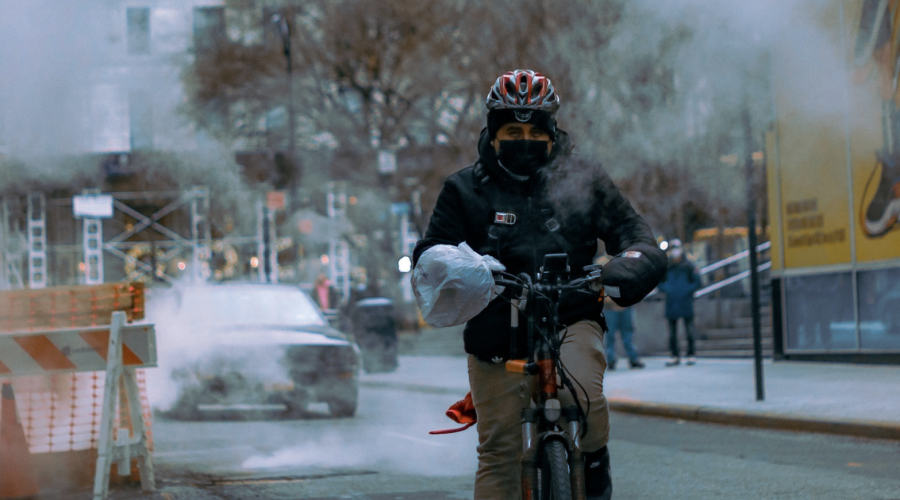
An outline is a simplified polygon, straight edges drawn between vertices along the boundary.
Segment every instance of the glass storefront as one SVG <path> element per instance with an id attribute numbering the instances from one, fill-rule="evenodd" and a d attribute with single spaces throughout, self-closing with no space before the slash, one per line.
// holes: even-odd
<path id="1" fill-rule="evenodd" d="M 853 306 L 852 279 L 850 272 L 817 275 L 789 277 L 785 279 L 785 303 L 787 324 L 786 346 L 789 350 L 812 351 L 853 350 L 857 349 L 856 329 Z"/>
<path id="2" fill-rule="evenodd" d="M 843 68 L 836 58 L 807 57 L 805 69 L 799 72 L 794 58 L 803 50 L 803 42 L 793 37 L 776 37 L 776 48 L 770 52 L 775 125 L 766 131 L 765 160 L 773 276 L 781 282 L 776 292 L 777 349 L 783 354 L 818 358 L 822 354 L 855 361 L 862 358 L 900 360 L 900 222 L 896 213 L 897 186 L 896 169 L 883 158 L 900 156 L 900 141 L 892 140 L 900 128 L 897 95 L 885 95 L 880 73 L 859 68 L 880 65 L 878 51 L 861 52 L 852 41 L 864 38 L 866 10 L 879 1 L 852 1 L 825 0 L 816 4 L 815 24 L 833 40 L 851 40 L 841 45 Z M 825 126 L 821 116 L 830 116 L 845 126 Z M 817 103 L 815 116 L 809 113 L 808 101 Z M 834 71 L 838 78 L 821 78 L 827 71 Z"/>
<path id="3" fill-rule="evenodd" d="M 860 335 L 861 348 L 869 350 L 889 350 L 900 351 L 900 268 L 858 272 Z"/>

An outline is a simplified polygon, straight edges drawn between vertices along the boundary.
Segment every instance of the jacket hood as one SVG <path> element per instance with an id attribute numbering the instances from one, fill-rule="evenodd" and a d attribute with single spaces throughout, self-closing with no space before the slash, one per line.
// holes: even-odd
<path id="1" fill-rule="evenodd" d="M 524 181 L 517 180 L 510 176 L 508 171 L 501 167 L 498 162 L 496 153 L 488 132 L 488 128 L 483 128 L 478 143 L 479 162 L 491 177 L 518 184 L 528 184 L 536 178 L 543 178 L 547 170 L 560 159 L 570 154 L 573 148 L 569 135 L 563 130 L 557 128 L 556 135 L 556 140 L 553 145 L 547 164 L 538 171 L 537 175 L 533 176 L 528 180 Z"/>

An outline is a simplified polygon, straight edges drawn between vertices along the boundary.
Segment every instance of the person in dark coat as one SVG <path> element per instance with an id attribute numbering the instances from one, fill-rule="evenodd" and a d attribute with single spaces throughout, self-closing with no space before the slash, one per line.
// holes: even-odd
<path id="1" fill-rule="evenodd" d="M 658 283 L 665 270 L 666 256 L 657 246 L 650 228 L 622 195 L 599 164 L 574 155 L 568 135 L 555 126 L 559 100 L 549 78 L 530 70 L 515 70 L 498 77 L 487 98 L 487 124 L 478 142 L 478 162 L 453 174 L 444 183 L 423 239 L 415 245 L 414 264 L 435 245 L 458 245 L 465 242 L 478 253 L 495 257 L 514 275 L 524 272 L 534 276 L 547 254 L 567 253 L 573 279 L 587 275 L 583 267 L 592 264 L 598 249 L 598 239 L 605 242 L 607 252 L 614 257 L 603 267 L 603 283 L 619 305 L 629 306 L 643 299 Z M 521 408 L 530 407 L 533 379 L 505 370 L 504 360 L 526 356 L 525 328 L 519 328 L 518 351 L 511 354 L 510 302 L 513 293 L 508 290 L 467 323 L 464 332 L 472 400 L 477 413 L 479 463 L 475 481 L 475 499 L 508 500 L 521 498 Z M 560 322 L 566 330 L 566 340 L 559 348 L 569 374 L 585 388 L 576 395 L 586 409 L 587 431 L 580 442 L 585 454 L 586 493 L 589 500 L 609 500 L 612 491 L 607 444 L 609 437 L 609 412 L 602 385 L 606 362 L 603 344 L 604 324 L 600 294 L 566 293 L 559 304 Z M 560 399 L 575 402 L 572 394 L 563 389 Z"/>
<path id="2" fill-rule="evenodd" d="M 669 324 L 669 344 L 672 358 L 665 366 L 678 366 L 681 361 L 680 351 L 678 346 L 677 327 L 678 319 L 682 319 L 687 339 L 687 365 L 692 365 L 696 363 L 695 352 L 695 339 L 693 321 L 694 317 L 693 294 L 701 285 L 699 277 L 693 264 L 684 257 L 681 240 L 674 239 L 670 242 L 668 267 L 665 275 L 659 286 L 659 290 L 665 293 L 665 314 Z"/>

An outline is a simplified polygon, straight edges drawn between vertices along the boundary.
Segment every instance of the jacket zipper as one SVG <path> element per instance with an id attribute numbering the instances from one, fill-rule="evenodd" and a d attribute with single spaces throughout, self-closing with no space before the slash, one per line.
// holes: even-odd
<path id="1" fill-rule="evenodd" d="M 536 244 L 535 245 L 536 238 L 530 238 L 533 257 L 531 273 L 532 277 L 536 277 L 537 273 L 538 265 L 538 258 Z M 532 214 L 532 198 L 529 196 L 527 199 L 527 216 L 530 224 L 533 219 Z"/>

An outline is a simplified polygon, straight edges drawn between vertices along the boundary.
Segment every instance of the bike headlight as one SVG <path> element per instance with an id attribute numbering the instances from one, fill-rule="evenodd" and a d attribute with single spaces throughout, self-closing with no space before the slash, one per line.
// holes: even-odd
<path id="1" fill-rule="evenodd" d="M 556 422 L 560 418 L 561 414 L 561 405 L 559 399 L 548 399 L 545 404 L 543 410 L 545 419 L 550 422 Z"/>

